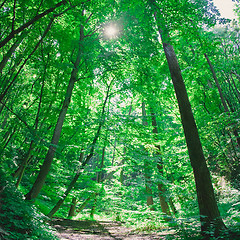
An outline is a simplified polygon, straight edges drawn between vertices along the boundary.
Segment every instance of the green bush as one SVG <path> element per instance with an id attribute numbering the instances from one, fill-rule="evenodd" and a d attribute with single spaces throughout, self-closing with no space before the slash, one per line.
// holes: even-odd
<path id="1" fill-rule="evenodd" d="M 22 239 L 35 239 L 48 240 L 59 239 L 54 235 L 53 230 L 46 222 L 45 224 L 46 217 L 42 214 L 37 211 L 35 207 L 34 208 L 30 202 L 24 201 L 24 197 L 16 188 L 12 182 L 10 177 L 6 177 L 4 172 L 0 169 L 0 224 L 2 228 L 0 232 L 0 238 L 7 239 L 21 240 Z"/>

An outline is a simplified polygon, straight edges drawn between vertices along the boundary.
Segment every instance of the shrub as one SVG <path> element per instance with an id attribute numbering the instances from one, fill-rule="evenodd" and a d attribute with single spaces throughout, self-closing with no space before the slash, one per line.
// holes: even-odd
<path id="1" fill-rule="evenodd" d="M 58 239 L 55 235 L 54 237 L 53 229 L 45 222 L 46 218 L 43 214 L 39 213 L 34 206 L 30 203 L 24 200 L 24 196 L 18 191 L 12 182 L 13 182 L 10 177 L 6 177 L 4 172 L 0 169 L 0 224 L 2 227 L 0 230 L 0 238 L 7 239 L 13 239 L 24 240 L 29 239 L 33 240 L 35 239 L 48 240 Z"/>

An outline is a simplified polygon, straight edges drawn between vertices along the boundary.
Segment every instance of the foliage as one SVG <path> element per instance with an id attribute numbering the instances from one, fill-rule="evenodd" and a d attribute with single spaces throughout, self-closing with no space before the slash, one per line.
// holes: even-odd
<path id="1" fill-rule="evenodd" d="M 0 175 L 2 193 L 1 220 L 5 230 L 11 233 L 10 238 L 51 239 L 51 230 L 44 224 L 45 219 L 41 214 L 47 215 L 54 206 L 62 199 L 75 176 L 80 174 L 54 217 L 66 217 L 73 198 L 77 198 L 77 209 L 91 196 L 90 200 L 76 218 L 121 220 L 133 226 L 138 230 L 155 231 L 171 228 L 175 229 L 179 239 L 199 237 L 200 225 L 194 174 L 190 163 L 177 101 L 162 44 L 154 15 L 155 11 L 159 12 L 168 31 L 164 33 L 175 50 L 201 140 L 206 161 L 210 171 L 218 205 L 224 221 L 228 228 L 235 230 L 239 227 L 239 210 L 240 170 L 239 105 L 240 101 L 239 20 L 228 21 L 222 18 L 211 0 L 173 1 L 153 1 L 139 0 L 130 2 L 125 0 L 57 1 L 16 0 L 1 2 L 1 29 L 0 44 L 10 37 L 11 39 L 0 48 L 0 161 L 3 171 Z M 33 186 L 45 161 L 48 151 L 52 146 L 54 150 L 50 171 L 46 175 L 45 183 L 33 206 L 24 201 L 22 194 L 27 194 Z M 159 196 L 165 199 L 170 209 L 171 221 L 167 221 L 160 204 Z M 105 33 L 108 26 L 117 26 L 116 34 L 108 38 Z M 25 24 L 49 9 L 53 9 L 24 29 Z M 207 55 L 215 72 L 216 79 L 206 59 Z M 61 139 L 52 144 L 56 131 Z M 67 92 L 69 84 L 74 79 L 72 92 Z M 239 3 L 235 3 L 236 12 L 239 18 Z M 150 197 L 154 203 L 149 207 L 146 202 Z M 64 119 L 59 120 L 61 113 L 66 110 Z M 20 183 L 18 192 L 14 185 L 17 181 Z M 22 30 L 11 36 L 16 29 Z M 82 164 L 91 155 L 86 165 Z M 58 2 L 62 4 L 53 10 Z M 57 129 L 60 121 L 63 127 Z M 15 175 L 13 179 L 5 176 Z M 156 126 L 152 123 L 155 116 Z M 83 160 L 80 153 L 84 153 Z"/>
<path id="2" fill-rule="evenodd" d="M 0 203 L 1 207 L 0 214 L 0 221 L 1 225 L 6 233 L 3 237 L 7 239 L 45 239 L 43 240 L 52 239 L 57 239 L 54 234 L 53 230 L 46 222 L 46 217 L 40 212 L 30 203 L 25 201 L 23 195 L 15 187 L 12 182 L 11 177 L 5 177 L 5 173 L 1 170 L 1 183 L 0 188 L 1 190 L 0 195 Z"/>

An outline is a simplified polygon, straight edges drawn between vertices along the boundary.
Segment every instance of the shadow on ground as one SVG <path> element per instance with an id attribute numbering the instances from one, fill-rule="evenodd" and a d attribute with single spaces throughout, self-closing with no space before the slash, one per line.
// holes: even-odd
<path id="1" fill-rule="evenodd" d="M 156 233 L 157 234 L 137 234 L 132 231 L 132 229 L 122 226 L 121 222 L 105 221 L 96 221 L 86 220 L 82 221 L 66 219 L 53 219 L 50 224 L 58 231 L 57 236 L 62 240 L 93 240 L 149 240 L 164 239 L 168 239 L 166 234 L 161 233 L 161 235 Z"/>
<path id="2" fill-rule="evenodd" d="M 88 234 L 105 235 L 113 237 L 113 239 L 117 239 L 118 238 L 114 238 L 109 230 L 109 228 L 115 229 L 121 226 L 121 222 L 114 222 L 100 221 L 102 222 L 87 220 L 82 221 L 80 220 L 60 219 L 53 219 L 55 220 L 51 221 L 51 225 L 60 233 L 70 232 L 74 233 L 83 234 Z"/>

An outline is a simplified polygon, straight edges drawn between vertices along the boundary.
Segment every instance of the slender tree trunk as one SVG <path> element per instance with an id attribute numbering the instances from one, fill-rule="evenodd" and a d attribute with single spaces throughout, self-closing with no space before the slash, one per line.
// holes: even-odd
<path id="1" fill-rule="evenodd" d="M 92 208 L 90 213 L 90 217 L 93 218 L 96 210 L 97 201 L 97 197 L 98 193 L 95 193 L 94 196 L 94 200 Z"/>
<path id="2" fill-rule="evenodd" d="M 35 52 L 38 48 L 41 43 L 42 43 L 43 39 L 44 39 L 51 28 L 52 24 L 54 20 L 55 19 L 51 19 L 48 25 L 41 38 L 35 46 L 31 53 L 28 56 L 24 61 L 22 65 L 20 67 L 18 71 L 12 80 L 6 88 L 0 95 L 0 102 L 1 102 L 7 93 L 10 88 L 15 82 L 18 76 L 23 68 L 27 62 Z"/>
<path id="3" fill-rule="evenodd" d="M 159 33 L 161 37 L 162 41 L 163 48 L 165 53 L 169 68 L 178 103 L 180 114 L 186 142 L 191 163 L 193 170 L 196 186 L 197 195 L 200 214 L 201 226 L 201 230 L 204 235 L 209 235 L 209 231 L 213 228 L 215 236 L 218 236 L 222 230 L 226 228 L 221 218 L 215 197 L 211 179 L 210 174 L 205 159 L 196 124 L 193 115 L 190 103 L 188 97 L 185 85 L 182 77 L 181 72 L 175 52 L 172 45 L 170 43 L 170 38 L 168 34 L 168 30 L 165 25 L 165 24 L 155 11 L 155 19 L 157 23 Z"/>
<path id="4" fill-rule="evenodd" d="M 184 130 L 185 137 L 187 144 L 191 164 L 193 168 L 195 179 L 200 214 L 201 216 L 201 230 L 205 235 L 214 226 L 215 235 L 217 236 L 220 230 L 225 229 L 225 226 L 220 216 L 215 197 L 213 189 L 209 171 L 207 167 L 197 129 L 186 90 L 185 85 L 183 81 L 180 69 L 178 64 L 176 55 L 171 45 L 163 41 L 163 46 L 164 50 L 168 63 L 174 87 L 178 102 L 182 123 Z"/>
<path id="5" fill-rule="evenodd" d="M 19 33 L 23 31 L 25 29 L 48 14 L 54 11 L 54 10 L 67 2 L 68 1 L 64 0 L 53 6 L 55 7 L 50 8 L 42 13 L 37 15 L 32 19 L 27 22 L 20 27 L 15 30 L 12 30 L 10 34 L 4 39 L 1 41 L 0 42 L 0 48 L 2 48 L 4 46 Z"/>
<path id="6" fill-rule="evenodd" d="M 233 92 L 234 92 L 235 95 L 237 99 L 238 103 L 240 103 L 240 93 L 233 78 L 232 74 L 225 74 L 226 76 L 226 78 L 229 84 L 229 87 L 231 87 Z"/>
<path id="7" fill-rule="evenodd" d="M 54 131 L 50 146 L 44 161 L 37 178 L 33 186 L 29 192 L 26 196 L 26 200 L 32 200 L 34 201 L 40 192 L 44 184 L 52 163 L 55 153 L 60 137 L 64 121 L 68 108 L 70 104 L 72 94 L 74 86 L 75 81 L 76 83 L 79 65 L 81 60 L 82 52 L 82 42 L 84 38 L 83 31 L 83 26 L 81 26 L 80 29 L 80 36 L 78 53 L 71 75 L 67 89 L 64 102 L 63 103 L 62 108 L 59 115 Z"/>
<path id="8" fill-rule="evenodd" d="M 22 179 L 23 175 L 28 163 L 31 156 L 31 155 L 33 148 L 34 141 L 32 139 L 31 141 L 28 152 L 21 165 L 19 168 L 19 171 L 16 171 L 14 175 L 15 177 L 17 173 L 18 175 L 18 179 L 16 185 L 17 189 Z M 45 66 L 45 70 L 43 76 L 41 89 L 39 102 L 38 107 L 38 108 L 34 124 L 33 126 L 35 131 L 37 131 L 38 127 L 40 111 L 42 102 L 43 93 L 45 77 L 46 69 L 47 66 Z"/>
<path id="9" fill-rule="evenodd" d="M 10 79 L 16 78 L 17 72 L 16 74 L 13 78 L 13 76 L 18 66 L 20 66 L 21 69 L 22 67 L 21 63 L 24 59 L 24 57 L 26 54 L 25 52 L 20 54 L 19 55 L 14 61 L 15 62 L 11 62 L 13 65 L 14 66 L 10 65 L 8 71 L 9 72 L 6 72 L 4 77 L 2 77 L 2 82 L 1 91 L 2 93 L 0 95 L 1 102 L 3 102 L 3 100 L 2 100 L 6 94 L 8 90 L 6 91 L 5 89 L 10 85 L 9 89 L 15 80 L 12 80 L 9 84 Z M 14 92 L 15 96 L 16 96 L 16 91 L 15 94 Z M 5 102 L 6 104 L 6 99 Z"/>
<path id="10" fill-rule="evenodd" d="M 81 170 L 78 170 L 76 174 L 73 179 L 64 193 L 64 194 L 59 200 L 52 210 L 49 212 L 47 216 L 50 218 L 54 217 L 53 216 L 59 209 L 65 200 L 68 195 L 71 191 L 78 179 L 81 174 Z M 85 153 L 81 152 L 79 161 L 82 162 L 83 162 L 83 158 L 84 154 Z"/>
<path id="11" fill-rule="evenodd" d="M 152 206 L 153 204 L 153 200 L 152 191 L 150 187 L 151 184 L 149 172 L 149 168 L 148 163 L 146 159 L 144 159 L 144 169 L 145 185 L 147 197 L 147 206 L 151 207 L 150 208 L 150 210 L 154 210 Z M 149 125 L 148 124 L 146 114 L 146 110 L 145 103 L 143 100 L 142 105 L 142 119 L 143 117 L 142 124 L 145 126 Z"/>
<path id="12" fill-rule="evenodd" d="M 153 202 L 153 200 L 152 191 L 150 187 L 150 183 L 151 183 L 148 177 L 145 175 L 145 181 L 146 181 L 145 185 L 147 197 L 147 206 L 151 207 L 150 208 L 150 210 L 154 210 L 153 206 L 152 208 Z"/>
<path id="13" fill-rule="evenodd" d="M 224 108 L 225 112 L 229 112 L 229 110 L 227 106 L 226 101 L 225 101 L 223 93 L 218 80 L 214 69 L 212 64 L 207 54 L 205 52 L 204 55 L 207 61 L 213 76 L 213 78 L 217 87 L 221 100 L 222 103 Z"/>
<path id="14" fill-rule="evenodd" d="M 91 194 L 81 205 L 76 211 L 77 212 L 81 212 L 87 205 L 92 198 L 94 195 L 95 197 L 95 192 L 91 193 Z"/>
<path id="15" fill-rule="evenodd" d="M 161 208 L 163 213 L 169 216 L 171 216 L 170 210 L 168 205 L 166 197 L 165 198 L 166 190 L 164 184 L 160 182 L 161 183 L 158 183 L 159 196 Z M 157 155 L 159 160 L 158 159 L 157 167 L 159 172 L 162 177 L 163 175 L 163 163 L 161 155 L 161 150 L 159 145 L 156 145 L 157 151 L 155 154 Z M 156 136 L 158 133 L 157 125 L 156 116 L 151 107 L 151 114 L 153 130 L 152 131 L 155 136 L 155 140 L 157 140 L 157 138 Z"/>
<path id="16" fill-rule="evenodd" d="M 86 158 L 85 161 L 82 161 L 82 159 L 83 155 L 80 155 L 80 160 L 82 163 L 80 167 L 80 170 L 78 171 L 65 192 L 63 197 L 61 197 L 57 203 L 47 216 L 51 218 L 58 210 L 59 209 L 66 198 L 71 191 L 78 179 L 81 174 L 81 170 L 85 167 L 93 156 L 94 152 L 95 146 L 100 135 L 101 129 L 104 124 L 105 120 L 104 116 L 105 114 L 105 109 L 109 96 L 110 86 L 109 84 L 107 91 L 106 97 L 104 102 L 101 114 L 100 121 L 97 131 L 91 145 L 90 153 L 89 154 Z"/>
<path id="17" fill-rule="evenodd" d="M 105 155 L 106 146 L 104 146 L 102 150 L 102 153 L 101 160 L 99 168 L 100 168 L 100 172 L 97 172 L 97 179 L 96 177 L 97 183 L 100 183 L 101 182 L 103 178 L 103 174 L 102 170 L 104 165 L 104 161 Z M 91 218 L 93 218 L 96 208 L 97 203 L 97 199 L 98 193 L 95 193 L 94 201 L 90 215 Z M 107 141 L 107 137 L 106 135 L 106 139 Z"/>
<path id="18" fill-rule="evenodd" d="M 219 93 L 222 104 L 224 108 L 224 111 L 229 114 L 230 112 L 229 108 L 228 108 L 227 104 L 223 95 L 223 93 L 218 80 L 213 66 L 207 54 L 205 52 L 204 55 L 207 61 L 210 68 L 216 85 Z M 240 137 L 237 130 L 235 128 L 233 131 L 234 136 L 235 135 L 238 146 L 239 148 L 240 146 Z"/>
<path id="19" fill-rule="evenodd" d="M 10 135 L 6 140 L 6 142 L 1 150 L 3 153 L 4 150 L 7 146 L 15 133 L 16 133 L 17 129 L 15 126 L 14 129 L 12 133 Z"/>
<path id="20" fill-rule="evenodd" d="M 235 75 L 235 76 L 240 82 L 240 75 L 236 73 L 236 72 L 232 70 L 231 73 L 231 74 Z"/>
<path id="21" fill-rule="evenodd" d="M 3 7 L 7 0 L 5 0 L 1 3 L 0 8 L 2 8 Z"/>
<path id="22" fill-rule="evenodd" d="M 124 168 L 122 168 L 120 172 L 120 176 L 119 180 L 122 185 L 124 181 Z M 126 149 L 125 145 L 123 151 L 123 156 L 122 163 L 124 166 L 126 153 Z M 131 103 L 128 114 L 128 118 L 131 114 L 132 108 L 132 103 Z"/>
<path id="23" fill-rule="evenodd" d="M 1 73 L 3 69 L 6 65 L 8 61 L 17 48 L 20 44 L 25 36 L 25 34 L 22 34 L 15 42 L 12 46 L 8 51 L 4 57 L 3 58 L 0 64 L 0 73 Z"/>
<path id="24" fill-rule="evenodd" d="M 169 216 L 171 216 L 170 210 L 165 196 L 166 192 L 165 186 L 161 183 L 158 183 L 158 187 L 160 203 L 161 209 L 163 213 Z M 162 163 L 158 163 L 157 166 L 159 173 L 162 175 L 163 170 Z"/>
<path id="25" fill-rule="evenodd" d="M 68 217 L 72 217 L 75 216 L 75 212 L 76 208 L 77 200 L 74 196 L 72 199 L 72 201 L 68 215 Z"/>
<path id="26" fill-rule="evenodd" d="M 18 172 L 18 179 L 16 183 L 16 187 L 17 189 L 21 181 L 24 174 L 25 169 L 29 160 L 31 156 L 31 152 L 33 148 L 33 141 L 31 141 L 28 152 L 23 161 L 20 167 L 19 166 L 19 171 L 16 171 L 14 175 L 15 176 L 16 176 Z"/>

